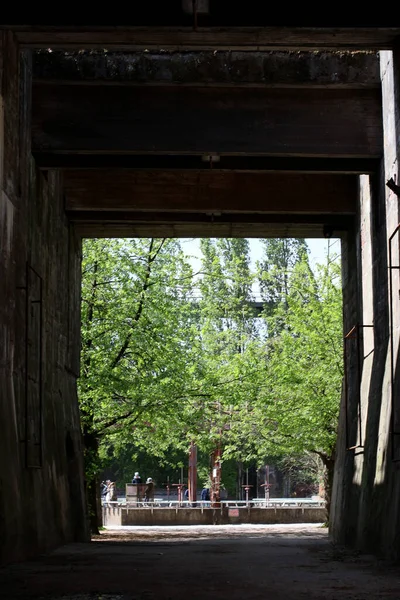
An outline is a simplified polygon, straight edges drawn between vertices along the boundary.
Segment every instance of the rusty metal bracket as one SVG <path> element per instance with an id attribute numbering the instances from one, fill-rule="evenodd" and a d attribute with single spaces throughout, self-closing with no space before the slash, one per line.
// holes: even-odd
<path id="1" fill-rule="evenodd" d="M 386 186 L 390 189 L 398 196 L 400 196 L 400 186 L 396 184 L 395 180 L 392 178 L 391 178 L 386 182 Z"/>
<path id="2" fill-rule="evenodd" d="M 389 247 L 388 251 L 389 257 L 389 263 L 388 267 L 389 271 L 389 317 L 390 333 L 389 331 L 390 341 L 391 367 L 391 408 L 390 427 L 391 449 L 391 458 L 392 462 L 399 462 L 400 458 L 395 457 L 395 438 L 400 435 L 400 430 L 396 430 L 395 419 L 395 409 L 398 402 L 395 392 L 395 369 L 394 346 L 394 340 L 393 331 L 394 327 L 393 306 L 393 270 L 400 270 L 400 265 L 393 265 L 393 250 L 392 246 L 394 238 L 399 235 L 400 229 L 400 223 L 399 223 L 389 238 Z M 389 182 L 386 184 L 394 191 Z"/>
<path id="3" fill-rule="evenodd" d="M 373 328 L 373 325 L 365 325 L 356 323 L 344 337 L 344 343 L 343 347 L 344 353 L 344 390 L 345 412 L 345 423 L 346 445 L 346 450 L 360 450 L 357 454 L 363 453 L 364 445 L 362 437 L 362 425 L 361 402 L 361 381 L 362 375 L 360 349 L 360 330 L 366 328 Z M 359 442 L 354 445 L 350 446 L 349 419 L 348 411 L 349 407 L 348 374 L 349 353 L 348 344 L 350 340 L 355 340 L 357 357 L 357 370 L 358 384 L 357 388 L 358 392 L 357 402 L 358 420 Z"/>

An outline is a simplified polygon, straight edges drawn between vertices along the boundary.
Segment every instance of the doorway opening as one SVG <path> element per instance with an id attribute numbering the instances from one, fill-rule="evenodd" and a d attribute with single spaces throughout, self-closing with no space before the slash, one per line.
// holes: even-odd
<path id="1" fill-rule="evenodd" d="M 313 501 L 329 506 L 343 371 L 343 349 L 340 239 L 268 238 L 95 238 L 84 240 L 82 275 L 82 346 L 79 394 L 93 532 L 102 524 L 100 503 L 109 508 L 123 507 L 133 501 L 136 508 L 229 508 L 282 505 L 282 498 L 296 506 Z M 139 473 L 141 487 L 134 488 L 134 473 Z M 149 482 L 153 492 L 146 495 Z"/>

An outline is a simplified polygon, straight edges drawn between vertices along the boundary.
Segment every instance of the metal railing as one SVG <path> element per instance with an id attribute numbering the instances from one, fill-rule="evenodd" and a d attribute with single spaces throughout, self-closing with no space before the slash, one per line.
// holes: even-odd
<path id="1" fill-rule="evenodd" d="M 325 507 L 325 500 L 316 500 L 309 498 L 272 498 L 268 499 L 260 498 L 256 498 L 251 500 L 224 500 L 214 505 L 209 501 L 203 501 L 199 500 L 193 503 L 186 500 L 182 501 L 176 500 L 155 500 L 151 502 L 138 501 L 138 502 L 127 502 L 123 499 L 109 502 L 102 500 L 102 507 L 108 507 L 144 508 L 189 508 L 194 509 L 215 508 L 240 508 L 251 507 L 264 508 L 274 508 L 278 507 L 289 508 L 304 508 L 308 507 L 313 508 Z"/>

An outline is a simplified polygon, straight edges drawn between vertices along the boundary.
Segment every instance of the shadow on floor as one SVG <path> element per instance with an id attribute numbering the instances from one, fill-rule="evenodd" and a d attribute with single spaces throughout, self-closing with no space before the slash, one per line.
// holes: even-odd
<path id="1" fill-rule="evenodd" d="M 201 600 L 209 599 L 228 600 L 258 599 L 289 600 L 376 600 L 384 598 L 400 599 L 400 571 L 395 567 L 383 566 L 373 557 L 347 553 L 333 546 L 329 540 L 326 529 L 318 526 L 284 527 L 264 525 L 248 531 L 243 528 L 191 527 L 189 540 L 187 531 L 175 532 L 178 536 L 173 539 L 167 537 L 174 532 L 156 528 L 133 528 L 103 532 L 99 539 L 89 544 L 76 544 L 65 546 L 48 555 L 29 562 L 12 565 L 0 570 L 0 598 L 10 600 L 28 599 L 45 600 Z"/>

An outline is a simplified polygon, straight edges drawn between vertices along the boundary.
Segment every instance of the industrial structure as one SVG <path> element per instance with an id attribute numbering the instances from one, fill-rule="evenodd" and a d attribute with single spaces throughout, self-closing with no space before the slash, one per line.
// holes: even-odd
<path id="1" fill-rule="evenodd" d="M 400 558 L 400 328 L 399 185 L 400 27 L 365 13 L 359 27 L 352 21 L 302 16 L 268 13 L 261 2 L 238 3 L 240 10 L 224 0 L 142 3 L 120 24 L 71 24 L 60 16 L 52 24 L 27 24 L 22 8 L 20 21 L 1 24 L 0 183 L 0 479 L 1 561 L 10 561 L 36 555 L 67 542 L 89 540 L 76 382 L 80 371 L 80 275 L 81 241 L 83 237 L 340 237 L 342 242 L 345 366 L 330 531 L 335 542 Z"/>

